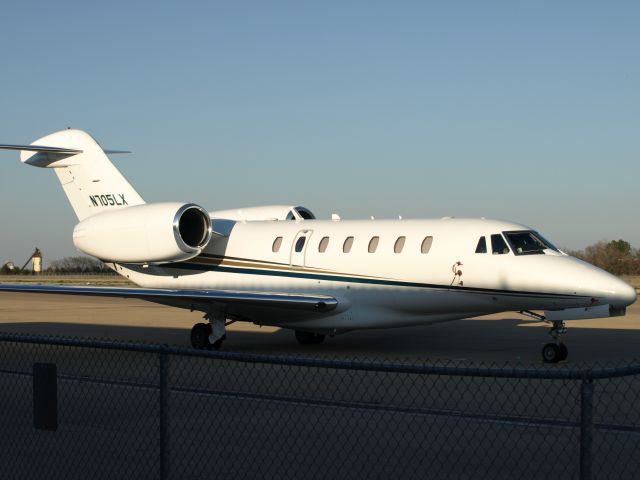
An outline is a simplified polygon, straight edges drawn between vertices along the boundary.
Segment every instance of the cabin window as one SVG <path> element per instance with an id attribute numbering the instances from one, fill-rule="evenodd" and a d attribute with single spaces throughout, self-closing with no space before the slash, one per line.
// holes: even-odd
<path id="1" fill-rule="evenodd" d="M 423 254 L 428 254 L 430 250 L 433 242 L 433 238 L 432 236 L 429 236 L 425 237 L 421 245 L 421 253 Z"/>
<path id="2" fill-rule="evenodd" d="M 302 252 L 303 249 L 305 244 L 306 238 L 305 236 L 301 236 L 303 237 L 299 237 L 295 245 L 295 252 L 299 253 Z"/>
<path id="3" fill-rule="evenodd" d="M 320 253 L 324 253 L 327 249 L 329 241 L 329 237 L 328 236 L 324 236 L 320 241 L 318 249 Z"/>
<path id="4" fill-rule="evenodd" d="M 272 252 L 276 253 L 278 252 L 280 248 L 282 243 L 283 237 L 277 237 L 274 241 L 272 247 Z"/>
<path id="5" fill-rule="evenodd" d="M 353 245 L 354 240 L 354 236 L 350 236 L 346 238 L 343 245 L 343 251 L 344 253 L 348 253 L 350 252 Z"/>
<path id="6" fill-rule="evenodd" d="M 485 236 L 481 236 L 479 240 L 476 248 L 475 253 L 487 253 L 487 249 L 486 240 Z"/>
<path id="7" fill-rule="evenodd" d="M 395 243 L 394 248 L 394 252 L 397 253 L 401 253 L 404 247 L 405 242 L 406 238 L 405 236 L 400 236 L 402 237 L 398 237 Z"/>
<path id="8" fill-rule="evenodd" d="M 371 239 L 368 246 L 368 252 L 371 253 L 375 253 L 376 250 L 378 246 L 379 241 L 379 237 L 377 236 L 375 236 L 371 238 Z"/>
<path id="9" fill-rule="evenodd" d="M 509 248 L 506 243 L 501 234 L 495 234 L 491 235 L 492 251 L 493 254 L 506 254 L 510 252 Z"/>

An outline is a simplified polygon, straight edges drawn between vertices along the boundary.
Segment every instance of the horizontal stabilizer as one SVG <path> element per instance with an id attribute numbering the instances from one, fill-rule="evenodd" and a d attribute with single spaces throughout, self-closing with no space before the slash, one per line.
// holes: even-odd
<path id="1" fill-rule="evenodd" d="M 65 155 L 74 155 L 82 152 L 82 150 L 78 150 L 65 148 L 31 145 L 10 145 L 0 144 L 0 149 L 6 150 L 27 151 L 49 153 L 55 153 Z M 126 150 L 120 150 L 107 149 L 103 150 L 105 154 L 129 154 L 133 152 Z"/>
<path id="2" fill-rule="evenodd" d="M 32 145 L 10 145 L 0 144 L 0 149 L 7 150 L 28 151 L 46 153 L 51 153 L 65 155 L 73 155 L 77 154 L 82 153 L 82 150 L 78 150 L 72 149 L 55 147 Z"/>

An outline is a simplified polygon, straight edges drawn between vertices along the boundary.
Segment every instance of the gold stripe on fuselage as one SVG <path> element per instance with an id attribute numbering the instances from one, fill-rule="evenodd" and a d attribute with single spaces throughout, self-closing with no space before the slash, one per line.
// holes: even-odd
<path id="1" fill-rule="evenodd" d="M 283 271 L 299 273 L 310 273 L 334 275 L 345 276 L 356 278 L 366 278 L 384 280 L 394 280 L 392 278 L 339 272 L 319 268 L 297 265 L 268 262 L 259 260 L 235 258 L 236 257 L 205 256 L 201 255 L 187 262 L 190 263 L 204 265 L 243 268 L 249 268 L 268 271 L 268 270 Z"/>

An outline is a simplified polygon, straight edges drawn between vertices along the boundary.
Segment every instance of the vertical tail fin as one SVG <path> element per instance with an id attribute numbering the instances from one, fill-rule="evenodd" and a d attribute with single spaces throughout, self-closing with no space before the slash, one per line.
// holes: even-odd
<path id="1" fill-rule="evenodd" d="M 21 150 L 21 161 L 29 165 L 46 168 L 52 168 L 56 174 L 71 205 L 80 221 L 100 212 L 146 203 L 112 163 L 98 143 L 86 132 L 74 129 L 67 129 L 42 137 L 29 146 L 14 146 L 4 145 L 0 148 Z"/>

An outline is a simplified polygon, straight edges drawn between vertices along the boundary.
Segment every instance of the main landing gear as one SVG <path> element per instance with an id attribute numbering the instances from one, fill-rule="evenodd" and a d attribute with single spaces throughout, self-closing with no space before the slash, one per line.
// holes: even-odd
<path id="1" fill-rule="evenodd" d="M 224 314 L 220 312 L 208 312 L 204 317 L 210 323 L 199 323 L 194 326 L 191 331 L 191 344 L 193 348 L 198 349 L 209 350 L 213 349 L 218 350 L 221 346 L 226 337 L 226 318 Z"/>
<path id="2" fill-rule="evenodd" d="M 543 347 L 542 352 L 543 361 L 546 363 L 556 363 L 567 358 L 568 354 L 568 350 L 564 343 L 561 342 L 561 337 L 567 330 L 563 321 L 553 321 L 549 334 L 553 337 L 555 341 L 547 344 Z"/>
<path id="3" fill-rule="evenodd" d="M 216 350 L 220 348 L 226 336 L 226 333 L 216 340 L 212 341 L 210 340 L 213 330 L 211 323 L 198 323 L 191 329 L 191 344 L 193 348 L 207 350 L 215 349 Z"/>
<path id="4" fill-rule="evenodd" d="M 300 344 L 305 345 L 315 345 L 323 343 L 325 339 L 325 335 L 317 333 L 295 330 L 295 335 L 296 339 Z"/>

